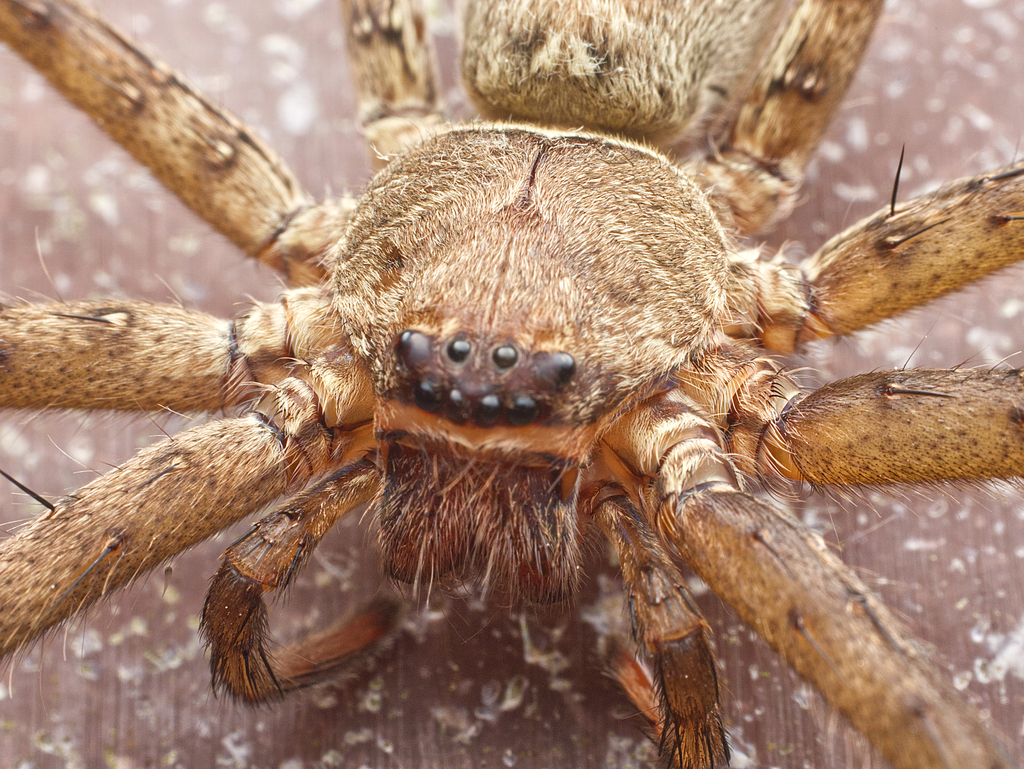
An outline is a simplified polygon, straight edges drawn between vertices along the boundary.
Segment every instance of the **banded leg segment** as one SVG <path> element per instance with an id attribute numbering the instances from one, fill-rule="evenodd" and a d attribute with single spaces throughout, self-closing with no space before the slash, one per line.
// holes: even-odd
<path id="1" fill-rule="evenodd" d="M 147 410 L 169 409 L 180 412 L 212 412 L 253 399 L 260 386 L 284 381 L 298 358 L 306 360 L 337 351 L 341 346 L 330 325 L 330 301 L 320 291 L 308 289 L 287 292 L 274 304 L 259 304 L 234 322 L 173 306 L 115 300 L 5 306 L 0 309 L 0 408 L 61 408 Z"/>
<path id="2" fill-rule="evenodd" d="M 942 191 L 883 209 L 835 236 L 798 269 L 781 261 L 760 263 L 749 253 L 734 256 L 732 268 L 745 306 L 737 307 L 737 316 L 758 319 L 745 333 L 759 336 L 769 348 L 786 353 L 813 339 L 851 333 L 961 288 L 997 270 L 1024 259 L 1024 161 L 1001 172 L 961 179 Z"/>
<path id="3" fill-rule="evenodd" d="M 692 169 L 726 205 L 739 229 L 746 234 L 763 230 L 789 213 L 806 167 L 827 126 L 839 106 L 859 66 L 883 5 L 883 0 L 799 0 L 788 23 L 741 108 L 729 139 L 719 151 Z"/>
<path id="4" fill-rule="evenodd" d="M 308 221 L 314 202 L 281 159 L 242 122 L 206 98 L 171 68 L 140 50 L 123 34 L 76 0 L 3 0 L 0 4 L 0 38 L 45 75 L 56 88 L 91 117 L 189 207 L 248 254 L 283 272 L 293 286 L 319 283 L 327 273 L 320 261 L 325 248 L 323 241 L 343 222 L 350 207 L 345 201 L 331 202 L 311 217 L 320 223 L 314 229 Z M 278 242 L 296 219 L 303 220 L 300 243 L 293 234 L 284 245 Z"/>
<path id="5" fill-rule="evenodd" d="M 1001 746 L 984 729 L 977 713 L 965 704 L 884 607 L 829 550 L 821 538 L 739 489 L 739 482 L 725 450 L 709 437 L 717 432 L 695 405 L 686 411 L 687 398 L 677 390 L 659 396 L 627 417 L 638 428 L 609 434 L 608 445 L 634 477 L 617 479 L 636 501 L 660 537 L 678 551 L 701 578 L 802 675 L 812 682 L 836 710 L 844 714 L 897 769 L 950 769 L 966 766 L 1006 769 L 1014 765 Z"/>
<path id="6" fill-rule="evenodd" d="M 81 488 L 11 537 L 0 541 L 0 657 L 5 656 L 99 599 L 263 507 L 289 489 L 303 486 L 313 476 L 344 460 L 346 451 L 359 439 L 358 431 L 328 427 L 329 418 L 314 388 L 300 380 L 291 380 L 267 395 L 259 413 L 200 426 L 141 451 L 123 465 Z"/>
<path id="7" fill-rule="evenodd" d="M 323 536 L 341 517 L 370 500 L 377 488 L 380 476 L 374 463 L 364 459 L 345 467 L 262 520 L 229 548 L 208 592 L 200 630 L 211 651 L 211 667 L 215 689 L 222 687 L 235 697 L 252 704 L 273 700 L 292 690 L 317 683 L 344 670 L 386 638 L 398 618 L 398 602 L 382 598 L 336 626 L 273 654 L 268 650 L 267 623 L 268 613 L 263 594 L 285 588 L 297 571 L 304 565 Z"/>
<path id="8" fill-rule="evenodd" d="M 347 38 L 347 44 L 359 105 L 359 117 L 374 159 L 379 166 L 408 147 L 420 142 L 443 124 L 438 95 L 436 58 L 419 0 L 342 0 L 342 9 Z"/>
<path id="9" fill-rule="evenodd" d="M 602 503 L 595 514 L 596 523 L 615 548 L 627 589 L 635 640 L 645 647 L 654 664 L 654 690 L 658 703 L 657 712 L 644 714 L 652 721 L 662 756 L 668 758 L 671 766 L 676 768 L 711 769 L 728 765 L 729 751 L 720 711 L 716 662 L 710 639 L 710 629 L 694 607 L 681 575 L 665 554 L 653 533 L 641 519 L 636 509 L 626 497 L 614 497 Z M 636 702 L 643 709 L 646 703 Z M 649 691 L 642 694 L 649 699 Z"/>

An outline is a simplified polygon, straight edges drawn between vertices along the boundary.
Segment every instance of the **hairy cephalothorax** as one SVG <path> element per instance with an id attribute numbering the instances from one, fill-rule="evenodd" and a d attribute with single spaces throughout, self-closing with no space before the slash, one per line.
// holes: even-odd
<path id="1" fill-rule="evenodd" d="M 315 202 L 255 134 L 75 2 L 0 3 L 0 34 L 211 225 L 290 283 L 280 298 L 227 321 L 180 308 L 119 300 L 10 305 L 0 311 L 0 406 L 228 413 L 153 446 L 59 502 L 0 544 L 0 655 L 15 651 L 115 589 L 268 505 L 274 508 L 228 549 L 201 616 L 216 686 L 247 702 L 265 702 L 336 673 L 376 649 L 397 623 L 395 603 L 380 599 L 330 630 L 280 650 L 268 644 L 266 594 L 284 589 L 335 522 L 364 506 L 388 577 L 427 586 L 469 583 L 504 601 L 556 602 L 578 593 L 587 539 L 602 535 L 618 555 L 636 641 L 650 671 L 623 653 L 612 658 L 613 673 L 648 719 L 664 758 L 675 767 L 716 767 L 729 761 L 712 639 L 674 559 L 685 562 L 898 767 L 1015 766 L 1014 759 L 870 590 L 814 534 L 752 494 L 759 482 L 801 481 L 824 487 L 1016 479 L 1024 473 L 1024 375 L 1013 369 L 875 371 L 803 393 L 774 358 L 818 338 L 847 334 L 942 295 L 1021 258 L 1024 165 L 953 183 L 940 193 L 893 204 L 835 237 L 799 269 L 739 247 L 737 238 L 779 221 L 792 207 L 806 166 L 863 53 L 881 4 L 806 0 L 796 3 L 467 3 L 463 77 L 484 114 L 507 123 L 444 127 L 423 18 L 412 2 L 344 3 L 348 40 L 366 134 L 389 161 L 360 197 Z"/>

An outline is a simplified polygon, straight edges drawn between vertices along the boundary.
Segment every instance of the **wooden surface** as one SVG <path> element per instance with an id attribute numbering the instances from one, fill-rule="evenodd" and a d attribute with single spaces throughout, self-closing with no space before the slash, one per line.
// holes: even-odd
<path id="1" fill-rule="evenodd" d="M 206 585 L 230 532 L 107 603 L 67 633 L 57 633 L 0 677 L 0 765 L 14 767 L 454 767 L 639 766 L 651 752 L 633 721 L 623 720 L 631 708 L 599 668 L 596 627 L 623 621 L 615 573 L 598 547 L 589 563 L 590 581 L 576 606 L 526 618 L 458 599 L 439 599 L 411 616 L 405 633 L 377 669 L 345 690 L 325 689 L 298 696 L 274 708 L 247 710 L 213 697 L 195 628 Z M 274 275 L 243 258 L 182 208 L 13 56 L 0 51 L 0 291 L 27 299 L 124 296 L 181 303 L 225 316 L 238 312 L 248 298 L 271 299 L 279 288 Z M 799 253 L 887 202 L 901 144 L 908 145 L 901 197 L 1008 162 L 1024 136 L 1024 4 L 1017 0 L 892 1 L 865 65 L 826 140 L 795 216 L 771 239 Z M 902 491 L 895 500 L 873 489 L 850 501 L 809 495 L 792 509 L 842 547 L 844 557 L 912 627 L 967 697 L 988 713 L 1020 757 L 1024 752 L 1024 498 L 1014 489 L 938 489 Z M 356 126 L 337 10 L 333 0 L 203 1 L 106 0 L 101 9 L 260 130 L 283 155 L 313 192 L 361 188 L 370 166 Z M 710 593 L 698 598 L 716 633 L 737 767 L 868 767 L 884 764 Z M 793 365 L 812 367 L 821 383 L 860 371 L 905 366 L 1024 365 L 1024 273 L 1018 267 L 957 296 L 847 340 L 817 346 Z M 188 425 L 184 418 L 20 414 L 0 421 L 0 466 L 51 497 L 68 492 L 163 434 Z M 274 618 L 281 637 L 292 637 L 371 596 L 380 582 L 374 554 L 357 520 L 330 536 Z M 467 113 L 456 79 L 456 26 L 450 14 L 433 14 L 450 105 L 457 114 Z M 10 487 L 0 487 L 0 518 L 9 531 L 39 508 Z"/>

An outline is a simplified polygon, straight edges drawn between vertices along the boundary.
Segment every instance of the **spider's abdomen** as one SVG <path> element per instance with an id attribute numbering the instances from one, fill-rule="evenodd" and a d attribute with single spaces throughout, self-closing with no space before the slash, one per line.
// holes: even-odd
<path id="1" fill-rule="evenodd" d="M 705 145 L 707 135 L 749 86 L 747 79 L 775 30 L 785 2 L 730 2 L 694 0 L 528 0 L 479 1 L 466 4 L 462 72 L 466 88 L 483 114 L 494 119 L 514 119 L 540 124 L 589 129 L 650 140 L 663 144 L 698 139 Z M 687 14 L 677 11 L 680 4 L 692 6 Z"/>

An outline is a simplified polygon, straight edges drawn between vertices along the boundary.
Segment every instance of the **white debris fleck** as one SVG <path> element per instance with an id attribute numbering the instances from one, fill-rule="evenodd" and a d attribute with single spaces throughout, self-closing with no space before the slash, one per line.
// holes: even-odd
<path id="1" fill-rule="evenodd" d="M 276 81 L 282 83 L 289 83 L 295 80 L 302 68 L 305 58 L 305 51 L 301 44 L 290 36 L 278 33 L 266 35 L 261 39 L 260 46 L 262 51 L 274 59 L 271 68 L 271 74 Z"/>
<path id="2" fill-rule="evenodd" d="M 847 124 L 846 140 L 851 149 L 858 151 L 862 151 L 866 150 L 869 144 L 869 137 L 867 125 L 865 120 L 861 118 L 852 118 Z"/>
<path id="3" fill-rule="evenodd" d="M 871 202 L 877 199 L 878 194 L 874 186 L 870 184 L 851 185 L 841 182 L 834 184 L 833 189 L 838 198 L 847 202 Z"/>
<path id="4" fill-rule="evenodd" d="M 103 649 L 104 645 L 101 634 L 96 630 L 92 628 L 88 628 L 83 631 L 75 634 L 69 641 L 69 647 L 74 655 L 80 659 L 99 652 Z"/>
<path id="5" fill-rule="evenodd" d="M 275 0 L 274 7 L 278 14 L 286 19 L 291 20 L 299 18 L 320 4 L 323 0 Z"/>
<path id="6" fill-rule="evenodd" d="M 964 106 L 962 111 L 964 115 L 974 128 L 980 131 L 990 131 L 994 124 L 992 117 L 975 106 L 969 104 Z"/>
<path id="7" fill-rule="evenodd" d="M 97 192 L 90 195 L 89 200 L 89 207 L 105 224 L 111 227 L 118 225 L 120 222 L 118 201 L 115 196 L 109 193 L 101 193 Z"/>
<path id="8" fill-rule="evenodd" d="M 236 730 L 223 738 L 222 743 L 226 753 L 217 756 L 216 761 L 217 766 L 229 767 L 231 769 L 246 769 L 249 765 L 249 760 L 253 751 L 253 747 L 251 743 L 245 741 L 245 734 L 240 730 Z"/>
<path id="9" fill-rule="evenodd" d="M 936 550 L 945 546 L 946 542 L 945 538 L 934 539 L 932 540 L 911 537 L 905 540 L 903 547 L 907 551 L 914 552 Z"/>
<path id="10" fill-rule="evenodd" d="M 41 202 L 52 195 L 51 171 L 47 166 L 40 164 L 34 164 L 26 171 L 20 186 L 22 191 L 31 203 L 34 199 Z"/>
<path id="11" fill-rule="evenodd" d="M 989 668 L 993 676 L 998 680 L 1002 680 L 1008 671 L 1017 678 L 1024 679 L 1024 616 L 1022 616 L 1016 627 L 1005 636 L 989 664 Z"/>
<path id="12" fill-rule="evenodd" d="M 1011 298 L 1004 302 L 1000 309 L 1000 313 L 1002 317 L 1009 319 L 1016 317 L 1024 312 L 1024 301 L 1015 298 Z"/>
<path id="13" fill-rule="evenodd" d="M 844 146 L 834 141 L 824 140 L 819 147 L 819 156 L 832 163 L 839 163 L 845 158 L 846 152 Z"/>
<path id="14" fill-rule="evenodd" d="M 955 674 L 953 678 L 953 684 L 956 689 L 960 691 L 965 690 L 973 678 L 973 675 L 971 671 L 962 671 L 962 672 Z"/>
<path id="15" fill-rule="evenodd" d="M 301 80 L 292 84 L 280 97 L 277 104 L 278 119 L 283 128 L 292 135 L 300 136 L 307 134 L 319 115 L 319 110 L 315 90 L 307 81 Z"/>
<path id="16" fill-rule="evenodd" d="M 503 700 L 499 706 L 499 711 L 504 712 L 517 709 L 521 704 L 528 687 L 529 683 L 526 677 L 521 675 L 517 675 L 509 680 L 505 688 Z"/>

